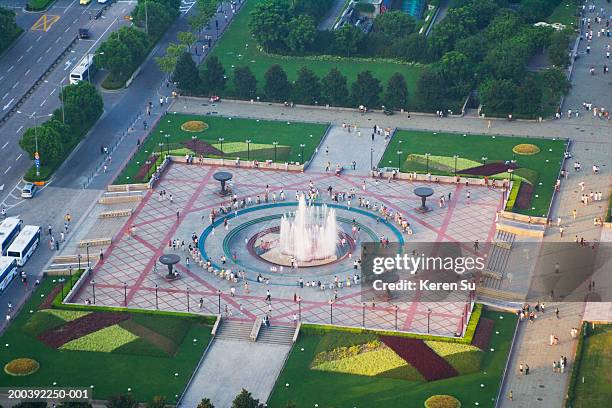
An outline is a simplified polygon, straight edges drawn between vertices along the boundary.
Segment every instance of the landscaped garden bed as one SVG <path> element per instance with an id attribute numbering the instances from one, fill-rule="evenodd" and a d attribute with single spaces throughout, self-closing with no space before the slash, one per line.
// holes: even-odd
<path id="1" fill-rule="evenodd" d="M 405 172 L 430 173 L 434 175 L 455 175 L 469 177 L 487 177 L 491 179 L 503 179 L 520 181 L 520 188 L 513 198 L 513 205 L 508 208 L 521 214 L 546 217 L 552 197 L 555 183 L 558 177 L 565 147 L 565 141 L 561 140 L 518 137 L 475 135 L 398 130 L 389 144 L 379 164 L 380 167 L 398 167 L 398 151 L 403 152 L 399 157 L 400 171 Z M 513 169 L 512 175 L 507 169 Z"/>
<path id="2" fill-rule="evenodd" d="M 477 341 L 480 347 L 433 336 L 425 340 L 419 338 L 380 336 L 372 332 L 358 333 L 330 330 L 324 334 L 302 334 L 293 349 L 268 402 L 269 406 L 283 406 L 289 402 L 295 403 L 298 408 L 315 406 L 324 407 L 365 406 L 369 407 L 402 408 L 409 406 L 420 407 L 432 394 L 450 395 L 458 399 L 462 406 L 493 406 L 496 398 L 515 328 L 516 318 L 513 314 L 496 312 L 486 310 L 471 341 Z M 480 324 L 485 326 L 481 331 Z M 486 337 L 491 339 L 487 344 Z M 454 375 L 448 376 L 452 370 Z"/>
<path id="3" fill-rule="evenodd" d="M 271 121 L 224 117 L 207 117 L 179 114 L 167 114 L 159 122 L 117 179 L 116 184 L 138 183 L 147 181 L 147 174 L 152 174 L 163 157 L 168 153 L 179 156 L 191 155 L 215 158 L 226 157 L 231 164 L 238 157 L 245 162 L 247 158 L 262 162 L 269 160 L 280 162 L 302 162 L 311 158 L 327 129 L 328 124 Z M 183 129 L 184 124 L 200 121 L 206 125 L 197 132 Z M 147 160 L 151 161 L 150 165 L 145 164 Z M 273 142 L 277 142 L 276 148 Z"/>
<path id="4" fill-rule="evenodd" d="M 157 395 L 165 396 L 169 403 L 175 403 L 185 386 L 210 339 L 211 327 L 205 317 L 193 315 L 120 310 L 106 311 L 102 308 L 87 306 L 72 307 L 66 304 L 65 309 L 39 309 L 40 305 L 53 294 L 61 297 L 61 293 L 53 290 L 58 286 L 57 280 L 45 277 L 35 293 L 11 323 L 0 339 L 3 347 L 0 363 L 4 366 L 16 359 L 27 358 L 35 361 L 40 367 L 28 376 L 12 376 L 3 371 L 0 375 L 0 387 L 30 387 L 55 384 L 59 387 L 91 387 L 94 399 L 106 399 L 113 395 L 130 393 L 139 401 L 148 401 Z M 53 347 L 48 346 L 36 337 L 54 339 Z"/>

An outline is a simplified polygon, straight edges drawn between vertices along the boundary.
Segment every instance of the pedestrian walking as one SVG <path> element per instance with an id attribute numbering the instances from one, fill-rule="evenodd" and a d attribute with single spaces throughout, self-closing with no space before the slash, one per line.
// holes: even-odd
<path id="1" fill-rule="evenodd" d="M 555 315 L 557 319 L 560 319 L 559 310 L 557 307 L 555 310 Z"/>

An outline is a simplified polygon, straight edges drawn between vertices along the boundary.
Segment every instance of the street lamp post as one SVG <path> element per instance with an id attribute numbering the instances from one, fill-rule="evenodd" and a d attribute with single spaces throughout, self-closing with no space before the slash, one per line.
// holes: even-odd
<path id="1" fill-rule="evenodd" d="M 34 154 L 36 170 L 36 175 L 40 177 L 40 157 L 38 147 L 37 133 L 37 129 L 36 120 L 41 118 L 54 116 L 52 114 L 40 115 L 35 115 L 35 112 L 31 114 L 28 115 L 21 111 L 17 110 L 17 113 L 22 114 L 24 114 L 34 121 L 35 146 L 35 152 Z"/>
<path id="2" fill-rule="evenodd" d="M 163 142 L 159 142 L 158 146 L 159 144 L 160 157 L 162 157 L 163 153 Z"/>
<path id="3" fill-rule="evenodd" d="M 217 291 L 218 297 L 218 313 L 220 316 L 221 312 L 221 290 L 219 290 Z"/>
<path id="4" fill-rule="evenodd" d="M 72 287 L 72 273 L 73 269 L 72 266 L 70 266 L 69 271 L 70 286 Z"/>
<path id="5" fill-rule="evenodd" d="M 426 159 L 426 173 L 429 174 L 429 158 L 431 154 L 429 153 L 425 153 Z"/>
<path id="6" fill-rule="evenodd" d="M 250 149 L 251 139 L 248 139 L 245 141 L 247 145 L 247 161 L 250 161 Z"/>
<path id="7" fill-rule="evenodd" d="M 155 288 L 155 305 L 157 311 L 158 308 L 158 286 L 156 283 Z"/>
<path id="8" fill-rule="evenodd" d="M 80 271 L 81 267 L 81 261 L 82 255 L 80 254 L 77 255 L 78 263 L 78 268 Z"/>
<path id="9" fill-rule="evenodd" d="M 397 332 L 398 328 L 398 307 L 399 306 L 395 305 L 395 329 Z"/>
<path id="10" fill-rule="evenodd" d="M 301 322 L 302 317 L 301 316 L 301 299 L 302 298 L 298 299 L 298 311 L 299 321 Z"/>
<path id="11" fill-rule="evenodd" d="M 95 287 L 95 280 L 92 279 L 91 284 L 92 282 L 92 292 L 93 302 L 94 306 L 96 304 Z"/>
<path id="12" fill-rule="evenodd" d="M 399 172 L 401 161 L 401 156 L 403 153 L 403 151 L 399 151 L 399 150 L 395 153 L 397 153 L 398 161 L 398 170 Z"/>
<path id="13" fill-rule="evenodd" d="M 197 157 L 198 154 L 197 153 L 197 147 L 196 143 L 197 139 L 197 136 L 193 135 L 192 137 L 192 141 L 193 147 L 192 149 Z"/>
<path id="14" fill-rule="evenodd" d="M 429 335 L 430 331 L 430 316 L 432 311 L 428 307 L 427 314 L 427 332 Z"/>
<path id="15" fill-rule="evenodd" d="M 124 304 L 127 308 L 127 282 L 124 282 Z"/>
<path id="16" fill-rule="evenodd" d="M 147 174 L 146 178 L 149 179 L 150 175 L 151 162 L 148 158 L 145 163 L 147 166 Z"/>
<path id="17" fill-rule="evenodd" d="M 370 170 L 373 170 L 373 149 L 371 146 L 370 151 Z"/>
<path id="18" fill-rule="evenodd" d="M 457 155 L 455 155 L 453 156 L 454 160 L 454 174 L 456 177 L 457 171 L 457 163 L 459 156 Z"/>
<path id="19" fill-rule="evenodd" d="M 169 134 L 165 134 L 164 136 L 166 141 L 166 147 L 167 155 L 169 155 L 169 140 L 170 136 Z"/>
<path id="20" fill-rule="evenodd" d="M 220 142 L 220 146 L 222 155 L 222 158 L 224 158 L 224 151 L 223 146 L 224 138 L 219 138 L 218 141 Z"/>
<path id="21" fill-rule="evenodd" d="M 89 250 L 90 243 L 88 241 L 86 244 L 87 266 L 89 270 L 90 267 L 90 263 Z"/>
<path id="22" fill-rule="evenodd" d="M 330 307 L 330 324 L 333 324 L 333 300 L 331 300 L 329 301 Z"/>
<path id="23" fill-rule="evenodd" d="M 278 161 L 277 160 L 277 151 L 278 141 L 273 141 L 274 151 L 274 162 Z"/>
<path id="24" fill-rule="evenodd" d="M 190 312 L 190 295 L 189 297 L 190 290 L 188 286 L 186 293 L 187 299 L 187 311 Z"/>
<path id="25" fill-rule="evenodd" d="M 57 87 L 58 85 L 60 88 L 60 97 L 62 112 L 62 122 L 65 123 L 65 116 L 64 99 L 63 92 L 64 86 L 62 83 L 58 84 L 56 84 L 47 80 L 44 80 L 45 83 L 50 83 L 55 86 Z"/>
<path id="26" fill-rule="evenodd" d="M 365 328 L 365 317 L 366 309 L 366 305 L 364 302 L 362 305 L 362 328 Z"/>
<path id="27" fill-rule="evenodd" d="M 483 162 L 483 166 L 484 164 L 485 166 L 488 159 L 488 157 L 484 156 L 482 158 Z"/>

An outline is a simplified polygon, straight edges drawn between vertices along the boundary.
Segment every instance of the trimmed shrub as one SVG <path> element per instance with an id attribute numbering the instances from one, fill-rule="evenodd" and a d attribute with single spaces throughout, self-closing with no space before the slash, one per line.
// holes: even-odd
<path id="1" fill-rule="evenodd" d="M 4 370 L 8 375 L 15 376 L 27 376 L 32 374 L 36 372 L 40 368 L 40 364 L 35 360 L 28 358 L 19 358 L 11 361 L 4 366 Z"/>

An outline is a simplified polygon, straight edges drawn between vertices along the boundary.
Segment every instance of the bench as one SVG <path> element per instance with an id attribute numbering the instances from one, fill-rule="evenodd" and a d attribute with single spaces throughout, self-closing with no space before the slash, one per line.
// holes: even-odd
<path id="1" fill-rule="evenodd" d="M 79 248 L 90 246 L 106 246 L 111 244 L 112 242 L 112 238 L 108 237 L 104 238 L 100 238 L 84 240 L 79 241 L 78 246 Z"/>
<path id="2" fill-rule="evenodd" d="M 104 211 L 100 213 L 99 217 L 104 219 L 105 218 L 126 217 L 128 217 L 132 215 L 132 209 L 122 209 L 120 210 Z"/>

